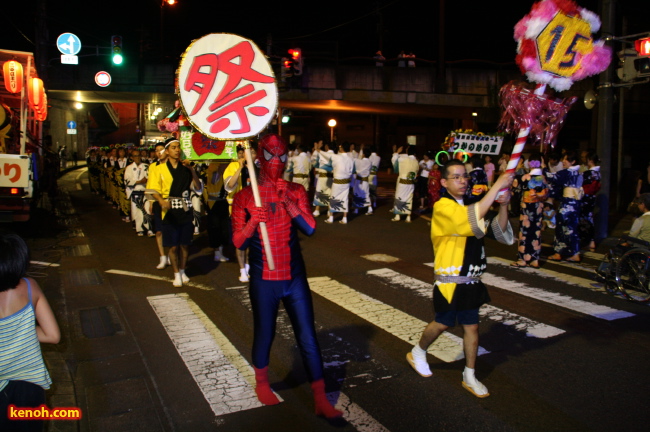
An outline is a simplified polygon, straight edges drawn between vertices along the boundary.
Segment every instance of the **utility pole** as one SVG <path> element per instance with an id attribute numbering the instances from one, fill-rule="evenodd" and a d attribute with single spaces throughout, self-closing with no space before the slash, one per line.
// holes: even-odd
<path id="1" fill-rule="evenodd" d="M 612 122 L 614 98 L 614 88 L 612 84 L 615 73 L 616 64 L 612 62 L 608 68 L 599 76 L 599 92 L 598 115 L 597 151 L 601 161 L 601 191 L 597 198 L 596 205 L 598 209 L 595 220 L 595 240 L 600 241 L 608 236 L 608 226 L 609 204 L 611 193 L 611 170 Z M 616 0 L 601 0 L 601 7 L 602 33 L 608 35 L 615 35 L 615 16 Z"/>

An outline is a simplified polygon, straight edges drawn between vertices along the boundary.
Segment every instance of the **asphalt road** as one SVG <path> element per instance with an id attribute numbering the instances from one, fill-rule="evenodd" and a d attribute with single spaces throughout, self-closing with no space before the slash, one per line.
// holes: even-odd
<path id="1" fill-rule="evenodd" d="M 428 357 L 434 376 L 422 379 L 405 363 L 405 356 L 433 314 L 430 300 L 433 258 L 427 218 L 415 218 L 412 224 L 390 222 L 389 201 L 383 201 L 374 215 L 353 217 L 347 225 L 327 225 L 320 217 L 315 235 L 300 238 L 313 293 L 317 329 L 326 368 L 327 391 L 345 410 L 345 419 L 331 423 L 314 415 L 311 393 L 287 317 L 281 313 L 269 368 L 272 386 L 284 402 L 274 407 L 257 407 L 251 388 L 250 352 L 252 341 L 252 319 L 245 284 L 239 283 L 237 262 L 214 263 L 205 232 L 194 238 L 187 271 L 192 283 L 179 289 L 171 286 L 172 269 L 155 270 L 158 259 L 153 238 L 135 237 L 135 233 L 101 197 L 90 193 L 84 169 L 67 173 L 60 182 L 63 193 L 52 205 L 57 215 L 41 213 L 29 224 L 12 227 L 28 238 L 35 261 L 53 264 L 33 266 L 32 272 L 50 298 L 65 335 L 59 346 L 43 348 L 55 382 L 48 399 L 49 406 L 79 406 L 84 418 L 75 422 L 52 422 L 49 430 L 199 431 L 216 429 L 230 431 L 329 431 L 576 431 L 647 430 L 650 377 L 650 309 L 606 294 L 594 280 L 594 271 L 603 251 L 587 255 L 581 264 L 543 262 L 541 270 L 510 268 L 516 248 L 487 240 L 488 274 L 484 278 L 493 300 L 482 312 L 477 376 L 489 389 L 491 396 L 480 400 L 462 388 L 458 338 L 463 330 L 451 329 L 445 343 Z"/>

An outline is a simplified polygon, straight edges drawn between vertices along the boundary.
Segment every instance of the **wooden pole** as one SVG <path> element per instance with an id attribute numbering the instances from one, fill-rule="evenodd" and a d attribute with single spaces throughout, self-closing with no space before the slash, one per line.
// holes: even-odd
<path id="1" fill-rule="evenodd" d="M 245 140 L 244 147 L 245 158 L 247 163 L 250 181 L 256 207 L 262 207 L 262 204 L 260 196 L 255 172 L 255 168 L 250 149 L 250 142 Z M 275 267 L 268 235 L 265 222 L 260 222 L 259 226 L 262 235 L 262 239 L 267 261 L 267 264 L 270 271 L 275 270 Z"/>

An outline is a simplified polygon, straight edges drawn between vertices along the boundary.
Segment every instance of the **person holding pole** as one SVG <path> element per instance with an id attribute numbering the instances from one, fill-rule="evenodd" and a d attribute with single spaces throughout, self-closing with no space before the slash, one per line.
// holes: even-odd
<path id="1" fill-rule="evenodd" d="M 299 244 L 297 230 L 311 236 L 315 230 L 315 220 L 311 212 L 305 188 L 296 183 L 288 182 L 282 178 L 288 155 L 287 145 L 283 138 L 274 134 L 269 134 L 260 139 L 258 151 L 260 166 L 259 185 L 251 169 L 251 186 L 243 189 L 234 197 L 232 212 L 233 242 L 239 250 L 249 248 L 250 280 L 249 290 L 254 320 L 254 338 L 252 350 L 252 361 L 255 372 L 257 398 L 265 405 L 274 405 L 280 402 L 269 385 L 268 370 L 271 347 L 275 332 L 279 302 L 282 301 L 291 321 L 314 395 L 316 414 L 331 418 L 341 417 L 342 413 L 334 408 L 326 398 L 321 354 L 315 331 L 313 306 L 304 263 Z M 246 157 L 250 159 L 250 150 L 246 149 Z M 262 223 L 268 234 L 263 234 Z M 273 266 L 268 260 L 272 256 Z"/>
<path id="2" fill-rule="evenodd" d="M 480 201 L 466 205 L 468 182 L 468 177 L 464 164 L 455 158 L 443 165 L 441 184 L 447 191 L 435 205 L 431 222 L 431 237 L 435 254 L 433 303 L 435 311 L 435 319 L 426 326 L 419 341 L 406 356 L 408 362 L 417 373 L 424 377 L 432 376 L 426 357 L 427 349 L 443 332 L 459 323 L 463 326 L 463 348 L 466 362 L 462 383 L 463 387 L 479 398 L 490 396 L 488 390 L 475 376 L 475 367 L 479 344 L 479 308 L 491 300 L 486 287 L 480 279 L 487 265 L 483 238 L 487 235 L 504 244 L 514 244 L 513 232 L 508 219 L 507 207 L 510 197 L 508 190 L 514 174 L 506 172 L 499 177 L 493 186 Z M 488 212 L 496 199 L 499 205 L 499 212 Z M 500 189 L 506 189 L 505 193 L 496 196 Z"/>

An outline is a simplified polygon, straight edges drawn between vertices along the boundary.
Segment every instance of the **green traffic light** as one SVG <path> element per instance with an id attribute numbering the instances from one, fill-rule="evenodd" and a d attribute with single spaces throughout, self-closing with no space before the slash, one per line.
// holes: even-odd
<path id="1" fill-rule="evenodd" d="M 123 60 L 123 58 L 121 54 L 114 54 L 112 58 L 112 62 L 117 65 L 118 65 L 122 64 Z"/>

